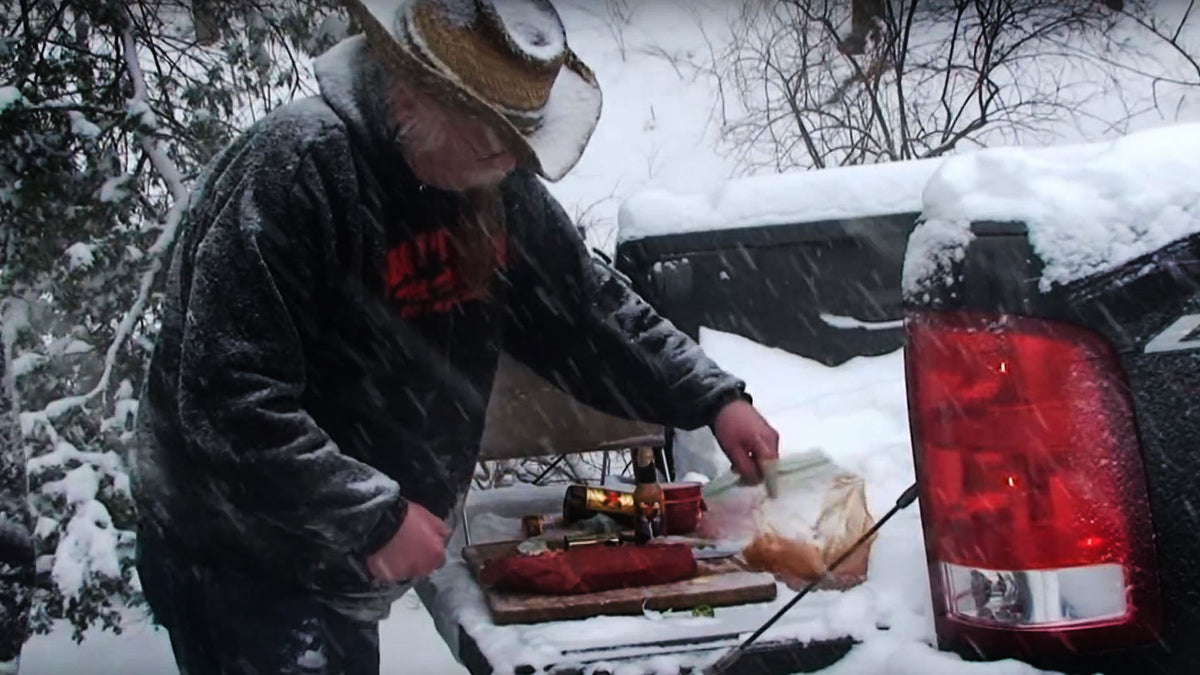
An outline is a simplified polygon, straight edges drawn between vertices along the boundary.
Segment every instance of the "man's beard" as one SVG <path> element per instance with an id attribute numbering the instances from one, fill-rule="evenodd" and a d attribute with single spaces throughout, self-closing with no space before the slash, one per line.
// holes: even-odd
<path id="1" fill-rule="evenodd" d="M 466 190 L 460 193 L 459 206 L 455 222 L 450 229 L 450 239 L 453 247 L 457 270 L 473 297 L 487 298 L 491 281 L 502 264 L 501 253 L 506 238 L 505 215 L 502 194 L 498 186 Z"/>

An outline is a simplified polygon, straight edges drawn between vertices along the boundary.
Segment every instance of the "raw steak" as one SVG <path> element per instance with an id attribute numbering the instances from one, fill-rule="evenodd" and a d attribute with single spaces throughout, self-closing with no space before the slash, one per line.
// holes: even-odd
<path id="1" fill-rule="evenodd" d="M 558 595 L 571 595 L 666 583 L 688 579 L 697 575 L 697 566 L 690 547 L 682 544 L 640 546 L 592 546 L 562 551 L 553 551 L 534 556 L 515 555 L 488 563 L 481 572 L 480 583 L 502 590 Z"/>

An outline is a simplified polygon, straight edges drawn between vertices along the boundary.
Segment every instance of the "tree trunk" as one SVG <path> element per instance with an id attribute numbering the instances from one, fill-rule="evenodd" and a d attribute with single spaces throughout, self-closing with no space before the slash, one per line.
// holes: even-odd
<path id="1" fill-rule="evenodd" d="M 220 36 L 220 20 L 216 14 L 214 5 L 207 0 L 194 0 L 192 3 L 191 12 L 196 39 L 198 44 L 208 46 L 216 43 Z"/>
<path id="2" fill-rule="evenodd" d="M 851 32 L 838 46 L 845 55 L 860 55 L 864 52 L 867 39 L 877 29 L 877 22 L 882 20 L 884 16 L 884 5 L 883 0 L 851 0 Z"/>

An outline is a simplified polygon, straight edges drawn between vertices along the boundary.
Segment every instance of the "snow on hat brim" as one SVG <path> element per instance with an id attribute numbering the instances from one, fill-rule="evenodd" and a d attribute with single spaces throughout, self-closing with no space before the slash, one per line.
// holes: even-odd
<path id="1" fill-rule="evenodd" d="M 421 86 L 466 109 L 492 119 L 496 130 L 513 153 L 519 165 L 535 172 L 548 180 L 555 181 L 563 177 L 578 163 L 598 122 L 602 106 L 602 93 L 593 73 L 564 43 L 565 57 L 540 113 L 540 123 L 526 131 L 520 130 L 499 106 L 486 100 L 466 86 L 426 48 L 421 55 L 414 53 L 396 31 L 404 13 L 408 11 L 416 0 L 342 0 L 367 33 L 368 40 L 388 63 L 401 69 Z"/>

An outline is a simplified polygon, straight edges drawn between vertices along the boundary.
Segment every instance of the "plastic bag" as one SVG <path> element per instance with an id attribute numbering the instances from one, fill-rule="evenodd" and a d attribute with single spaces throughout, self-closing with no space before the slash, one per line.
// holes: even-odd
<path id="1" fill-rule="evenodd" d="M 816 525 L 816 539 L 822 543 L 822 553 L 826 565 L 830 565 L 851 548 L 876 523 L 866 504 L 865 484 L 861 476 L 849 473 L 836 475 L 828 492 Z M 849 588 L 866 581 L 870 550 L 877 535 L 872 535 L 860 548 L 853 553 L 819 586 L 826 588 Z"/>
<path id="2" fill-rule="evenodd" d="M 835 464 L 822 451 L 815 450 L 782 459 L 778 463 L 778 499 L 768 499 L 763 486 L 743 487 L 734 474 L 720 476 L 705 488 L 705 499 L 709 508 L 701 525 L 700 535 L 740 546 L 748 568 L 769 572 L 795 589 L 820 578 L 834 561 L 851 547 L 875 522 L 867 507 L 864 482 L 861 477 Z M 866 578 L 872 538 L 819 584 L 818 588 L 845 589 L 862 583 Z"/>

